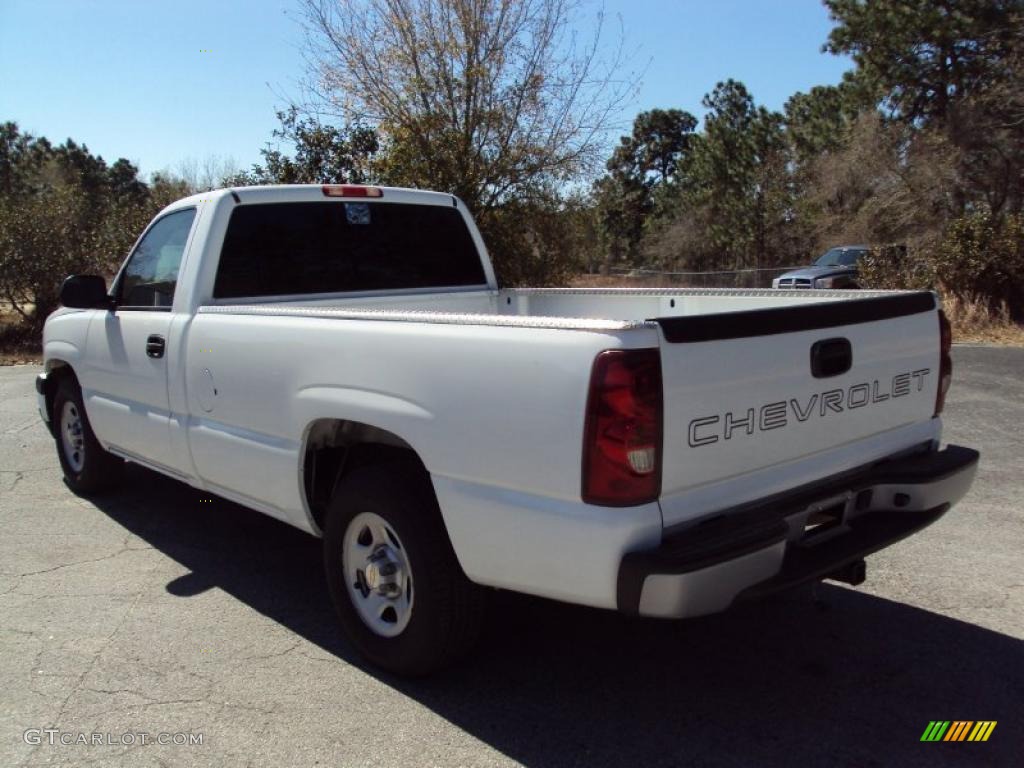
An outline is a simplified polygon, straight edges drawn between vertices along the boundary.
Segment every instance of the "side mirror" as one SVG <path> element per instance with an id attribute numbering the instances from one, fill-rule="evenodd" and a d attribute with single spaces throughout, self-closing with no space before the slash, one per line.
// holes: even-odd
<path id="1" fill-rule="evenodd" d="M 94 275 L 72 275 L 65 279 L 60 292 L 60 301 L 65 307 L 89 309 L 94 308 L 109 308 L 113 305 L 107 294 L 106 282 L 102 277 Z"/>

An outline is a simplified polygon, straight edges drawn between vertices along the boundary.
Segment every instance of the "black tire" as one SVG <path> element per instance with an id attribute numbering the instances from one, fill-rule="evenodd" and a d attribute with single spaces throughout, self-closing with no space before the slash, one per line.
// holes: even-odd
<path id="1" fill-rule="evenodd" d="M 330 502 L 324 540 L 327 583 L 344 632 L 359 652 L 375 665 L 399 675 L 421 676 L 443 668 L 468 651 L 478 639 L 483 613 L 483 590 L 468 580 L 460 567 L 449 539 L 427 474 L 416 463 L 405 462 L 361 468 L 347 477 Z M 343 553 L 346 529 L 357 516 L 368 511 L 381 518 L 392 528 L 407 558 L 414 594 L 407 623 L 397 636 L 385 637 L 371 629 L 354 605 L 344 572 Z"/>
<path id="2" fill-rule="evenodd" d="M 92 495 L 111 489 L 119 483 L 123 470 L 123 460 L 104 450 L 96 438 L 88 419 L 79 385 L 72 376 L 63 376 L 58 383 L 53 402 L 52 418 L 57 453 L 63 472 L 65 482 L 72 491 L 81 495 Z M 66 436 L 63 418 L 64 410 L 69 404 L 80 421 L 80 451 L 69 456 L 72 449 L 64 443 L 71 440 Z"/>

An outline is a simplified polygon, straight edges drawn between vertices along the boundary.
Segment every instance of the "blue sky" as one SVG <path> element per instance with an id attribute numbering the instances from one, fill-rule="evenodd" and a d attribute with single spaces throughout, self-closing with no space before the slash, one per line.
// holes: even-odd
<path id="1" fill-rule="evenodd" d="M 138 164 L 145 176 L 164 167 L 174 169 L 184 158 L 231 157 L 241 167 L 255 162 L 277 123 L 273 112 L 298 93 L 304 70 L 299 8 L 295 0 L 180 0 L 170 3 L 147 0 L 0 0 L 0 120 L 15 120 L 23 129 L 59 142 L 70 136 L 111 161 L 122 156 Z M 638 97 L 622 118 L 626 125 L 637 111 L 654 107 L 680 107 L 701 116 L 700 99 L 718 81 L 731 77 L 745 82 L 758 102 L 779 110 L 792 92 L 838 81 L 850 62 L 819 52 L 831 25 L 819 0 L 606 0 L 604 6 L 614 33 L 620 16 L 636 66 L 647 66 Z M 581 11 L 581 24 L 590 24 L 599 5 L 592 3 Z"/>

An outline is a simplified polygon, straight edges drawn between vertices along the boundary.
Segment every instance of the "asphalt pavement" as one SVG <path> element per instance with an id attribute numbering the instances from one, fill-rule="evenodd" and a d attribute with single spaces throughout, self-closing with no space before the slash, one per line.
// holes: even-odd
<path id="1" fill-rule="evenodd" d="M 338 633 L 323 580 L 319 541 L 276 521 L 133 466 L 120 493 L 93 502 L 76 497 L 62 484 L 53 444 L 35 412 L 32 366 L 0 369 L 0 765 L 401 766 L 850 766 L 1021 765 L 1024 744 L 1024 349 L 957 346 L 954 383 L 947 406 L 946 439 L 982 450 L 977 481 L 966 500 L 928 530 L 868 560 L 868 581 L 859 589 L 828 583 L 689 623 L 646 621 L 499 592 L 491 600 L 483 641 L 473 656 L 442 675 L 411 683 L 365 668 Z M 986 743 L 921 743 L 929 720 L 997 720 Z"/>

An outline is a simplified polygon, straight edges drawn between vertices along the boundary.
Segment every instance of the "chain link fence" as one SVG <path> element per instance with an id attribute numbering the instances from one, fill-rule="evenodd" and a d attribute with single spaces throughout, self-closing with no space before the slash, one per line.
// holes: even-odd
<path id="1" fill-rule="evenodd" d="M 612 268 L 608 276 L 589 275 L 583 276 L 582 281 L 607 286 L 617 285 L 623 287 L 645 287 L 664 286 L 700 288 L 771 288 L 773 279 L 789 271 L 804 268 L 800 266 L 714 271 L 663 271 L 647 269 Z"/>

